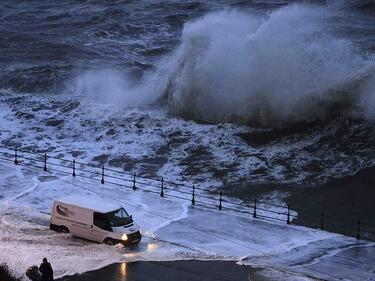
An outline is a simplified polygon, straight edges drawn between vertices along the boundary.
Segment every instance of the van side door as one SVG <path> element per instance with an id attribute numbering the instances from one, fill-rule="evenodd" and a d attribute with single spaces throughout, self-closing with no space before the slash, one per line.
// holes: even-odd
<path id="1" fill-rule="evenodd" d="M 92 220 L 91 221 L 92 215 L 92 211 L 86 209 L 73 206 L 69 206 L 69 209 L 72 211 L 73 215 L 68 219 L 69 227 L 68 227 L 73 235 L 86 239 L 90 240 L 91 238 L 91 227 L 90 227 Z"/>

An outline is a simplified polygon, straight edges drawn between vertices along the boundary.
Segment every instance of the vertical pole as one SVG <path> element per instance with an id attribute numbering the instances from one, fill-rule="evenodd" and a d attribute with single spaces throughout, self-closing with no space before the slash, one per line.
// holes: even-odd
<path id="1" fill-rule="evenodd" d="M 357 227 L 357 232 L 356 239 L 359 240 L 360 238 L 360 220 L 358 220 Z"/>
<path id="2" fill-rule="evenodd" d="M 257 207 L 257 199 L 254 199 L 254 207 L 253 214 L 253 218 L 256 218 L 257 216 L 257 209 L 256 211 Z"/>
<path id="3" fill-rule="evenodd" d="M 191 203 L 193 204 L 191 205 L 195 205 L 195 185 L 193 185 L 192 199 Z"/>
<path id="4" fill-rule="evenodd" d="M 72 176 L 75 177 L 76 176 L 75 169 L 75 159 L 73 159 L 73 169 Z"/>
<path id="5" fill-rule="evenodd" d="M 47 155 L 45 152 L 44 157 L 44 171 L 47 171 Z"/>
<path id="6" fill-rule="evenodd" d="M 290 207 L 288 204 L 287 208 L 288 206 L 287 217 L 287 222 L 285 223 L 290 224 Z"/>
<path id="7" fill-rule="evenodd" d="M 321 216 L 321 226 L 320 228 L 323 232 L 324 230 L 324 213 L 322 213 Z"/>
<path id="8" fill-rule="evenodd" d="M 104 166 L 103 164 L 102 169 L 101 180 L 101 184 L 104 184 Z"/>
<path id="9" fill-rule="evenodd" d="M 17 153 L 17 146 L 15 149 L 15 153 L 14 164 L 18 165 L 16 164 L 18 164 Z"/>
<path id="10" fill-rule="evenodd" d="M 222 191 L 220 191 L 219 198 L 219 210 L 222 210 Z"/>
<path id="11" fill-rule="evenodd" d="M 135 192 L 136 188 L 136 173 L 134 173 L 133 176 L 133 189 Z"/>
<path id="12" fill-rule="evenodd" d="M 163 197 L 164 197 L 164 189 L 163 191 L 164 187 L 164 181 L 162 177 L 161 182 L 161 189 L 160 196 Z"/>

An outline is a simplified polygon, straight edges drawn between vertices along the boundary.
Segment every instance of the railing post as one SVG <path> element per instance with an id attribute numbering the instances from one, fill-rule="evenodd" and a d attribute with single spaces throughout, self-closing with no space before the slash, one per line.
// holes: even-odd
<path id="1" fill-rule="evenodd" d="M 356 239 L 359 240 L 360 238 L 360 220 L 358 220 L 357 226 L 357 230 Z"/>
<path id="2" fill-rule="evenodd" d="M 15 149 L 15 153 L 14 164 L 18 165 L 16 164 L 18 164 L 17 153 L 17 146 Z"/>
<path id="3" fill-rule="evenodd" d="M 323 232 L 324 230 L 324 213 L 322 213 L 321 216 L 321 224 L 320 228 Z"/>
<path id="4" fill-rule="evenodd" d="M 220 191 L 219 198 L 219 210 L 222 210 L 222 191 Z"/>
<path id="5" fill-rule="evenodd" d="M 290 224 L 290 207 L 288 204 L 287 209 L 288 207 L 287 214 L 287 222 L 285 223 Z"/>
<path id="6" fill-rule="evenodd" d="M 161 182 L 161 189 L 160 196 L 163 197 L 164 197 L 164 189 L 163 191 L 164 187 L 164 181 L 162 177 Z"/>
<path id="7" fill-rule="evenodd" d="M 133 176 L 133 189 L 135 192 L 136 188 L 136 173 L 134 173 Z"/>
<path id="8" fill-rule="evenodd" d="M 101 184 L 104 184 L 104 166 L 103 164 L 102 169 L 101 180 Z"/>
<path id="9" fill-rule="evenodd" d="M 73 169 L 72 176 L 75 177 L 76 176 L 75 167 L 75 159 L 73 159 L 73 163 L 72 168 Z"/>
<path id="10" fill-rule="evenodd" d="M 253 214 L 253 218 L 256 218 L 257 216 L 257 199 L 254 199 L 254 207 Z"/>
<path id="11" fill-rule="evenodd" d="M 192 200 L 191 201 L 192 205 L 195 205 L 195 185 L 193 185 Z"/>
<path id="12" fill-rule="evenodd" d="M 47 155 L 45 152 L 44 157 L 44 171 L 47 171 Z"/>

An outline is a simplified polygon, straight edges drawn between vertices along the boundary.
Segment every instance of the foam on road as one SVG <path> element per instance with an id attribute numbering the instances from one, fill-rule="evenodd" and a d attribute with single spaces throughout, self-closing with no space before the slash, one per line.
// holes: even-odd
<path id="1" fill-rule="evenodd" d="M 234 260 L 240 263 L 278 269 L 316 277 L 322 277 L 334 280 L 343 277 L 350 279 L 349 272 L 357 273 L 367 278 L 375 278 L 374 269 L 368 265 L 369 260 L 373 260 L 369 250 L 374 247 L 373 243 L 362 241 L 358 242 L 352 238 L 308 228 L 280 223 L 272 223 L 254 219 L 248 216 L 229 212 L 192 207 L 189 203 L 160 197 L 151 193 L 133 190 L 59 174 L 46 173 L 34 168 L 19 166 L 6 162 L 0 162 L 0 170 L 4 171 L 1 176 L 0 231 L 0 260 L 8 263 L 12 271 L 21 277 L 28 266 L 39 263 L 44 256 L 48 257 L 54 267 L 57 276 L 82 272 L 98 268 L 115 262 L 134 261 L 156 261 L 190 259 L 211 260 Z M 144 238 L 138 246 L 132 248 L 114 247 L 89 242 L 64 234 L 59 234 L 49 230 L 49 215 L 54 198 L 77 193 L 83 196 L 95 195 L 118 201 L 122 205 L 132 214 L 134 219 L 141 227 Z M 343 266 L 347 270 L 340 271 Z"/>

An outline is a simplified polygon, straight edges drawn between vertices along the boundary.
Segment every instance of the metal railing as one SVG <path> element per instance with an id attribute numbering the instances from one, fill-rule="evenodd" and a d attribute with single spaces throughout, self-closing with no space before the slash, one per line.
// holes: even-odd
<path id="1" fill-rule="evenodd" d="M 163 198 L 167 197 L 179 200 L 189 201 L 191 205 L 197 205 L 204 208 L 213 208 L 223 211 L 229 211 L 239 213 L 255 219 L 259 219 L 270 220 L 290 224 L 295 222 L 297 218 L 303 220 L 311 227 L 315 227 L 327 231 L 336 232 L 362 239 L 375 240 L 375 226 L 358 219 L 354 220 L 332 217 L 324 213 L 310 212 L 303 212 L 303 217 L 296 216 L 289 205 L 281 205 L 268 202 L 254 198 L 253 202 L 247 203 L 227 197 L 221 190 L 216 192 L 194 185 L 190 186 L 183 184 L 165 180 L 164 178 L 157 179 L 108 167 L 95 165 L 81 162 L 74 159 L 70 160 L 49 155 L 45 152 L 28 150 L 17 147 L 0 146 L 0 160 L 8 161 L 12 162 L 16 165 L 24 165 L 38 168 L 46 172 L 48 171 L 98 181 L 102 184 L 109 184 L 134 191 L 140 190 L 146 192 L 159 196 Z"/>

